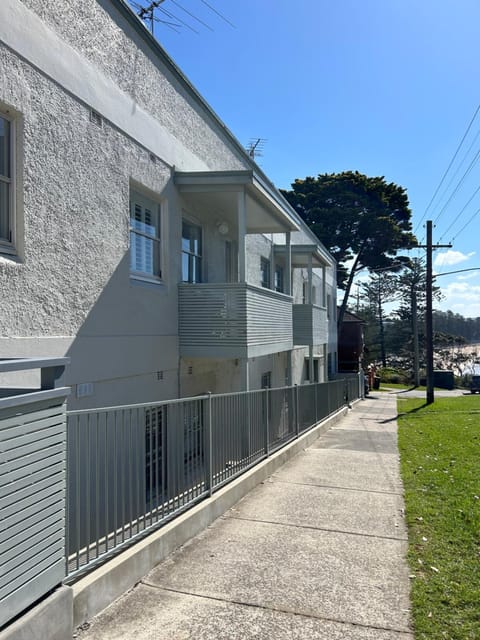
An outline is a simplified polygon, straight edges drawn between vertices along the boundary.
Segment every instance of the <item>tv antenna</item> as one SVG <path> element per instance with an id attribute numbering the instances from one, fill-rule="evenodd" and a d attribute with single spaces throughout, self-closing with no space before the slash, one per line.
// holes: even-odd
<path id="1" fill-rule="evenodd" d="M 131 2 L 138 9 L 137 14 L 142 21 L 149 23 L 150 29 L 151 34 L 154 35 L 154 25 L 155 21 L 163 23 L 175 30 L 178 30 L 174 27 L 179 27 L 182 25 L 175 23 L 171 22 L 157 18 L 155 14 L 155 9 L 158 9 L 165 0 L 152 0 L 150 4 L 145 7 L 135 2 Z"/>
<path id="2" fill-rule="evenodd" d="M 264 146 L 268 139 L 260 138 L 251 138 L 246 148 L 248 154 L 252 159 L 263 156 Z"/>
<path id="3" fill-rule="evenodd" d="M 184 27 L 198 35 L 200 35 L 199 28 L 204 28 L 212 32 L 215 30 L 208 22 L 208 16 L 203 19 L 188 9 L 178 0 L 169 0 L 168 9 L 165 8 L 166 0 L 152 0 L 145 6 L 140 1 L 132 0 L 128 0 L 135 9 L 139 18 L 148 26 L 153 36 L 154 34 L 154 23 L 159 22 L 180 34 Z M 216 18 L 222 20 L 233 28 L 237 27 L 223 14 L 205 0 L 200 0 L 211 14 L 215 14 Z M 175 5 L 172 10 L 169 5 Z M 183 17 L 178 16 L 179 12 Z"/>

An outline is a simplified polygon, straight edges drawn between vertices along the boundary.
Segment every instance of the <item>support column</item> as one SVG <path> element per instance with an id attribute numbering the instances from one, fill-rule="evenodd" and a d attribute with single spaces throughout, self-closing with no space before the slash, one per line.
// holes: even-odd
<path id="1" fill-rule="evenodd" d="M 240 370 L 241 376 L 241 391 L 250 391 L 249 378 L 249 362 L 248 358 L 242 358 L 240 362 L 241 372 Z"/>
<path id="2" fill-rule="evenodd" d="M 242 191 L 238 193 L 238 212 L 237 210 L 238 218 L 238 282 L 246 283 L 246 193 L 244 188 Z"/>
<path id="3" fill-rule="evenodd" d="M 287 378 L 286 382 L 287 386 L 292 386 L 292 370 L 293 350 L 292 352 L 291 350 L 287 352 Z"/>
<path id="4" fill-rule="evenodd" d="M 286 245 L 286 264 L 285 293 L 288 295 L 292 295 L 292 271 L 291 248 L 291 233 L 287 232 L 285 235 Z"/>
<path id="5" fill-rule="evenodd" d="M 321 305 L 322 307 L 326 307 L 326 297 L 327 299 L 326 292 L 326 268 L 324 265 L 322 268 L 322 290 Z"/>
<path id="6" fill-rule="evenodd" d="M 313 255 L 309 254 L 308 259 L 308 285 L 307 304 L 313 305 L 313 281 L 312 260 L 312 256 Z"/>

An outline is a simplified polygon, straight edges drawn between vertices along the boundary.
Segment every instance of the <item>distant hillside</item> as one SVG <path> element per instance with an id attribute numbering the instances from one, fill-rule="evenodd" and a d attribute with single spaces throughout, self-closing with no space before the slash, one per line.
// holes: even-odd
<path id="1" fill-rule="evenodd" d="M 450 311 L 445 312 L 437 310 L 433 312 L 434 331 L 462 337 L 469 343 L 480 343 L 480 318 L 466 318 L 459 314 L 454 313 Z"/>

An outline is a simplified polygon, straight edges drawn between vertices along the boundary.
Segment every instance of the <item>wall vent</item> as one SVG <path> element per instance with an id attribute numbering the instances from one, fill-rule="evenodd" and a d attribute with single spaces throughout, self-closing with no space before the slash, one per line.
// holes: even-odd
<path id="1" fill-rule="evenodd" d="M 94 391 L 94 384 L 90 382 L 88 383 L 81 383 L 77 384 L 76 390 L 76 394 L 77 398 L 81 398 L 86 397 L 93 395 Z"/>
<path id="2" fill-rule="evenodd" d="M 193 366 L 189 366 L 187 371 L 188 375 L 192 375 L 193 373 Z"/>
<path id="3" fill-rule="evenodd" d="M 157 371 L 157 380 L 160 381 L 164 379 L 164 372 L 162 371 Z"/>

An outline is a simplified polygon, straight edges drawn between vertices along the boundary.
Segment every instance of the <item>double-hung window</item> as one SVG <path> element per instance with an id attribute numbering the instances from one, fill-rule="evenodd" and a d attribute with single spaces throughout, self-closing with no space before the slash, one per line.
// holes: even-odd
<path id="1" fill-rule="evenodd" d="M 198 283 L 202 282 L 202 231 L 201 227 L 183 219 L 182 224 L 182 281 L 188 283 Z"/>
<path id="2" fill-rule="evenodd" d="M 0 253 L 14 253 L 14 196 L 13 163 L 13 123 L 4 116 L 0 114 Z"/>
<path id="3" fill-rule="evenodd" d="M 160 233 L 161 215 L 159 204 L 136 192 L 132 192 L 130 206 L 130 269 L 133 276 L 145 277 L 151 279 L 161 279 L 162 275 L 161 264 L 161 237 Z"/>

